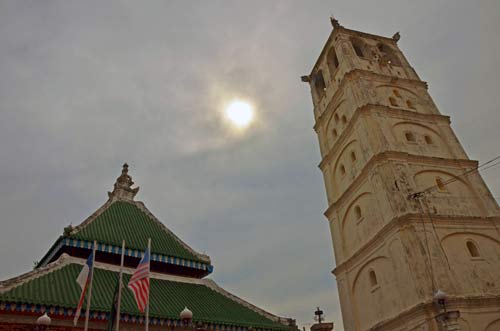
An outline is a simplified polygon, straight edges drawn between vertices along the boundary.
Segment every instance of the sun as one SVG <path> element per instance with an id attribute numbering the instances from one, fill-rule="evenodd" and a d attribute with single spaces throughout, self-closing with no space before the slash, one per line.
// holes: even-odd
<path id="1" fill-rule="evenodd" d="M 233 100 L 227 107 L 225 111 L 226 117 L 230 120 L 232 124 L 239 128 L 244 128 L 248 126 L 252 121 L 254 117 L 254 111 L 252 105 L 247 102 L 239 100 Z"/>

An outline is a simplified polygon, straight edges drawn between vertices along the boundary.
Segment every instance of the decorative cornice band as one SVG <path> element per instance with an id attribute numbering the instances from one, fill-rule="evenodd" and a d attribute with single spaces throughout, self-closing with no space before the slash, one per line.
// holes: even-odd
<path id="1" fill-rule="evenodd" d="M 429 312 L 435 312 L 436 306 L 432 298 L 407 309 L 399 314 L 390 317 L 378 323 L 370 328 L 370 330 L 379 331 L 396 328 L 402 325 L 407 326 L 410 320 L 416 318 L 420 315 L 428 320 L 430 315 L 432 319 L 435 314 L 425 314 Z M 471 308 L 498 307 L 500 304 L 500 296 L 496 295 L 468 296 L 452 296 L 451 294 L 447 300 L 447 310 L 454 310 L 458 308 Z"/>
<path id="2" fill-rule="evenodd" d="M 437 114 L 430 114 L 416 113 L 412 111 L 400 108 L 395 108 L 383 105 L 377 105 L 369 103 L 357 108 L 354 113 L 348 125 L 341 133 L 338 139 L 334 143 L 326 154 L 322 159 L 318 166 L 319 168 L 323 170 L 325 165 L 330 161 L 333 156 L 334 152 L 343 144 L 346 139 L 348 132 L 352 132 L 353 127 L 359 117 L 372 111 L 380 110 L 387 114 L 398 115 L 410 115 L 415 119 L 440 121 L 445 122 L 450 125 L 451 121 L 449 116 Z"/>
<path id="3" fill-rule="evenodd" d="M 410 213 L 394 218 L 390 221 L 379 231 L 353 254 L 339 263 L 331 273 L 337 276 L 340 273 L 351 267 L 363 256 L 373 251 L 373 247 L 381 243 L 391 231 L 398 229 L 406 228 L 422 222 L 429 223 L 433 223 L 436 225 L 456 225 L 463 226 L 459 223 L 466 220 L 469 224 L 472 219 L 475 225 L 491 226 L 495 226 L 496 222 L 500 224 L 500 217 L 476 217 L 466 216 L 462 217 L 458 216 L 432 215 L 432 220 L 426 215 Z"/>
<path id="4" fill-rule="evenodd" d="M 172 256 L 169 256 L 153 253 L 151 255 L 151 260 L 164 263 L 180 266 L 198 269 L 208 271 L 210 274 L 213 270 L 213 266 L 208 264 Z M 88 249 L 92 249 L 92 242 L 78 239 L 68 238 L 64 238 L 61 242 L 61 246 L 65 246 Z M 96 250 L 102 252 L 116 254 L 121 255 L 122 248 L 118 246 L 111 245 L 99 243 L 98 242 Z M 144 255 L 144 251 L 133 249 L 125 248 L 125 256 L 140 258 Z"/>
<path id="5" fill-rule="evenodd" d="M 352 182 L 346 190 L 333 202 L 332 202 L 324 213 L 324 215 L 328 218 L 335 209 L 355 191 L 349 188 L 355 188 L 361 184 L 362 180 L 366 178 L 369 173 L 378 166 L 381 162 L 394 160 L 399 161 L 408 161 L 421 164 L 444 165 L 456 168 L 473 168 L 477 167 L 478 163 L 477 161 L 468 159 L 449 159 L 411 154 L 404 152 L 386 151 L 373 155 L 372 157 L 365 165 L 361 171 Z"/>
<path id="6" fill-rule="evenodd" d="M 345 73 L 341 80 L 337 89 L 326 106 L 325 105 L 325 109 L 317 119 L 313 127 L 316 132 L 317 129 L 328 116 L 327 114 L 329 109 L 332 109 L 339 96 L 343 93 L 344 86 L 348 83 L 345 83 L 355 78 L 356 74 L 360 78 L 362 74 L 368 76 L 372 76 L 384 78 L 390 80 L 393 84 L 396 80 L 398 81 L 407 82 L 420 85 L 421 86 L 427 88 L 427 84 L 425 81 L 395 77 L 358 68 L 355 68 Z"/>

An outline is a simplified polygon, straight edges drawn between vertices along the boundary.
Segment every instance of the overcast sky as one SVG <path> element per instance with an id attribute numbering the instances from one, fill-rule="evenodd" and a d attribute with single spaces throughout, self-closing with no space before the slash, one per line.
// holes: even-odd
<path id="1" fill-rule="evenodd" d="M 328 17 L 332 13 L 348 28 L 389 36 L 401 30 L 400 46 L 420 76 L 429 83 L 429 89 L 441 112 L 451 116 L 453 127 L 471 158 L 484 162 L 500 154 L 499 140 L 500 44 L 500 2 L 496 1 L 206 1 L 2 1 L 0 7 L 0 280 L 28 271 L 70 223 L 77 225 L 104 203 L 124 161 L 130 163 L 130 173 L 141 190 L 137 196 L 155 215 L 192 247 L 211 256 L 216 271 L 211 277 L 228 290 L 272 312 L 296 318 L 300 326 L 311 324 L 314 308 L 319 304 L 340 331 L 342 326 L 335 282 L 330 272 L 334 266 L 329 229 L 323 213 L 327 206 L 319 164 L 320 154 L 313 126 L 312 105 L 308 87 L 298 77 L 309 73 L 332 28 Z M 257 121 L 243 134 L 236 134 L 220 116 L 225 103 L 236 97 L 247 99 L 256 106 Z M 495 196 L 500 196 L 500 168 L 492 168 L 483 174 Z"/>

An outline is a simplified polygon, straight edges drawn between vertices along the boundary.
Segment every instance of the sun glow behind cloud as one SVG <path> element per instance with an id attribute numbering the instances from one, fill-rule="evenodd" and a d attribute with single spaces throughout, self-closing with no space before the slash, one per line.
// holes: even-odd
<path id="1" fill-rule="evenodd" d="M 239 100 L 232 100 L 229 104 L 225 109 L 225 115 L 228 120 L 236 127 L 240 129 L 246 128 L 250 125 L 254 118 L 254 110 L 251 104 L 245 101 Z"/>

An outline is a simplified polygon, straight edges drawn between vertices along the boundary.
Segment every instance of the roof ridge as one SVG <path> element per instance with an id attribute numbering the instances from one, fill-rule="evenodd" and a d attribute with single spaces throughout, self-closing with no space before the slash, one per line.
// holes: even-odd
<path id="1" fill-rule="evenodd" d="M 286 317 L 282 317 L 272 314 L 265 310 L 260 308 L 245 300 L 227 291 L 218 285 L 214 280 L 210 279 L 202 279 L 206 284 L 206 286 L 213 290 L 230 299 L 263 316 L 275 322 L 288 326 L 293 322 L 296 322 L 292 318 Z"/>
<path id="2" fill-rule="evenodd" d="M 165 224 L 162 223 L 157 217 L 152 214 L 142 201 L 130 201 L 135 205 L 149 217 L 159 225 L 163 230 L 169 234 L 180 244 L 194 255 L 204 261 L 210 264 L 211 262 L 209 255 L 199 253 L 192 248 L 179 238 L 174 232 L 167 228 Z M 130 202 L 129 200 L 125 202 Z"/>
<path id="3" fill-rule="evenodd" d="M 57 270 L 69 264 L 72 258 L 72 257 L 65 253 L 63 253 L 58 259 L 42 267 L 37 268 L 17 276 L 0 282 L 0 294 L 4 293 L 11 290 L 16 287 L 24 284 L 27 282 Z M 84 262 L 80 263 L 83 265 Z"/>
<path id="4" fill-rule="evenodd" d="M 107 209 L 107 208 L 120 199 L 114 198 L 109 198 L 105 203 L 78 225 L 71 230 L 70 235 L 73 235 L 81 231 L 90 224 Z"/>
<path id="5" fill-rule="evenodd" d="M 58 259 L 42 267 L 27 272 L 15 277 L 0 282 L 0 294 L 7 292 L 17 287 L 35 279 L 46 275 L 51 272 L 56 271 L 65 266 L 72 264 L 84 265 L 87 259 L 71 256 L 65 253 L 63 253 Z M 161 273 L 151 272 L 150 278 L 181 283 L 185 283 L 208 286 L 203 279 L 193 278 Z M 120 266 L 97 261 L 95 261 L 95 265 L 96 269 L 114 272 L 118 273 L 120 270 Z M 123 267 L 124 274 L 133 274 L 136 268 L 127 267 Z"/>

